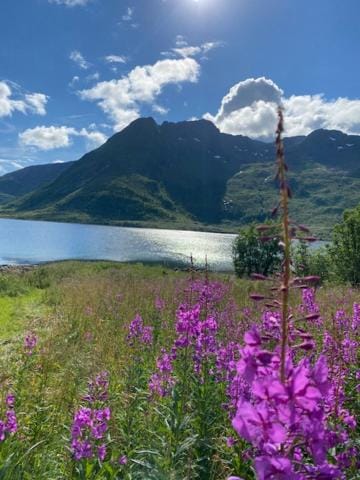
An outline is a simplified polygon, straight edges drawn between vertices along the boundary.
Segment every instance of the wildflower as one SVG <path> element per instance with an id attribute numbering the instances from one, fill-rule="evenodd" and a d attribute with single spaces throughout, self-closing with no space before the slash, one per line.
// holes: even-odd
<path id="1" fill-rule="evenodd" d="M 5 413 L 5 418 L 0 421 L 0 443 L 6 439 L 7 434 L 12 434 L 16 433 L 18 429 L 16 413 L 15 412 L 15 397 L 11 392 L 6 396 L 5 401 L 6 410 Z"/>
<path id="2" fill-rule="evenodd" d="M 82 398 L 88 406 L 81 406 L 74 414 L 71 431 L 71 446 L 74 458 L 78 461 L 93 458 L 96 456 L 100 461 L 104 461 L 106 454 L 106 445 L 104 441 L 108 428 L 108 423 L 111 417 L 111 412 L 109 407 L 104 404 L 108 398 L 108 393 L 109 381 L 107 372 L 102 372 L 88 382 L 88 393 Z"/>
<path id="3" fill-rule="evenodd" d="M 236 439 L 235 441 L 234 437 L 227 437 L 226 442 L 227 447 L 231 448 L 232 447 L 236 444 Z"/>
<path id="4" fill-rule="evenodd" d="M 93 308 L 90 306 L 86 306 L 84 310 L 84 314 L 87 316 L 92 316 L 94 312 L 93 313 Z"/>
<path id="5" fill-rule="evenodd" d="M 142 318 L 138 313 L 130 324 L 129 327 L 129 332 L 127 338 L 129 345 L 133 346 L 135 339 L 146 345 L 151 345 L 153 340 L 153 327 L 149 326 L 145 326 Z"/>
<path id="6" fill-rule="evenodd" d="M 158 297 L 156 297 L 155 302 L 155 308 L 160 311 L 164 310 L 165 306 L 165 302 L 162 298 Z"/>
<path id="7" fill-rule="evenodd" d="M 38 337 L 33 333 L 31 332 L 26 335 L 24 341 L 24 350 L 27 355 L 32 355 L 33 353 L 33 351 L 37 345 L 38 341 Z"/>
<path id="8" fill-rule="evenodd" d="M 153 341 L 153 327 L 149 326 L 145 326 L 143 329 L 141 337 L 141 342 L 146 345 L 151 345 Z"/>
<path id="9" fill-rule="evenodd" d="M 126 465 L 128 463 L 128 459 L 126 455 L 121 455 L 118 461 L 118 463 L 121 465 Z"/>

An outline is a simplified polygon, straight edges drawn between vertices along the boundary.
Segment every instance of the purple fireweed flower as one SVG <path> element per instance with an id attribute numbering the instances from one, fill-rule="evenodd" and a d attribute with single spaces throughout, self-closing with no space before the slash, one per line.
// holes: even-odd
<path id="1" fill-rule="evenodd" d="M 128 459 L 126 455 L 121 455 L 118 461 L 118 463 L 121 465 L 126 465 L 128 463 Z"/>
<path id="2" fill-rule="evenodd" d="M 111 417 L 111 412 L 109 407 L 104 403 L 108 400 L 109 377 L 109 373 L 104 371 L 88 382 L 88 393 L 82 398 L 88 406 L 80 406 L 74 415 L 71 430 L 71 446 L 73 455 L 75 460 L 79 461 L 85 458 L 90 459 L 96 456 L 100 461 L 104 461 L 106 454 L 106 445 L 104 441 L 108 428 L 108 424 Z"/>
<path id="3" fill-rule="evenodd" d="M 84 310 L 84 314 L 87 316 L 92 316 L 94 312 L 93 313 L 93 308 L 90 306 L 86 306 Z"/>
<path id="4" fill-rule="evenodd" d="M 38 342 L 38 338 L 35 333 L 31 332 L 25 336 L 24 343 L 24 350 L 27 355 L 32 355 L 33 351 L 37 345 Z"/>
<path id="5" fill-rule="evenodd" d="M 132 340 L 141 336 L 143 329 L 143 321 L 142 317 L 138 314 L 137 314 L 130 324 L 129 326 L 129 330 L 128 337 L 127 335 L 128 340 Z"/>
<path id="6" fill-rule="evenodd" d="M 303 476 L 295 473 L 292 465 L 289 459 L 284 457 L 278 457 L 274 458 L 270 456 L 260 456 L 255 459 L 255 467 L 257 474 L 258 480 L 268 480 L 272 479 L 283 480 L 305 480 Z"/>
<path id="7" fill-rule="evenodd" d="M 0 442 L 4 441 L 8 434 L 12 434 L 16 433 L 18 429 L 16 413 L 15 412 L 15 397 L 12 393 L 8 393 L 4 401 L 6 409 L 5 414 L 5 418 L 0 420 Z"/>
<path id="8" fill-rule="evenodd" d="M 141 337 L 141 342 L 146 345 L 151 345 L 153 342 L 153 327 L 149 326 L 144 326 Z"/>
<path id="9" fill-rule="evenodd" d="M 15 404 L 15 398 L 14 394 L 10 393 L 6 396 L 6 400 L 5 401 L 7 406 L 11 408 L 13 408 Z"/>
<path id="10" fill-rule="evenodd" d="M 226 442 L 227 447 L 232 448 L 236 443 L 236 439 L 233 437 L 227 437 Z"/>
<path id="11" fill-rule="evenodd" d="M 106 370 L 96 375 L 94 379 L 90 379 L 88 382 L 88 392 L 82 399 L 89 403 L 93 404 L 97 402 L 105 402 L 108 398 L 109 378 L 109 374 Z"/>
<path id="12" fill-rule="evenodd" d="M 170 393 L 175 384 L 175 380 L 172 374 L 173 372 L 173 366 L 174 354 L 168 354 L 164 349 L 161 356 L 157 360 L 156 364 L 157 372 L 151 375 L 149 383 L 149 388 L 152 393 L 157 395 L 161 397 L 164 397 Z"/>
<path id="13" fill-rule="evenodd" d="M 91 342 L 93 339 L 93 334 L 90 332 L 85 332 L 84 334 L 84 338 L 87 342 Z"/>
<path id="14" fill-rule="evenodd" d="M 134 346 L 136 340 L 145 345 L 151 345 L 153 341 L 153 327 L 149 326 L 145 326 L 142 318 L 138 313 L 129 326 L 129 332 L 127 336 L 128 341 L 130 346 Z"/>
<path id="15" fill-rule="evenodd" d="M 232 382 L 236 384 L 238 397 L 235 414 L 231 422 L 237 434 L 252 445 L 255 458 L 254 465 L 258 479 L 296 479 L 319 478 L 340 479 L 339 470 L 334 464 L 329 471 L 326 463 L 328 451 L 337 444 L 346 441 L 347 435 L 344 430 L 332 431 L 328 419 L 332 404 L 333 386 L 329 379 L 330 372 L 325 355 L 321 355 L 313 365 L 306 356 L 294 364 L 294 350 L 289 349 L 286 361 L 286 382 L 280 381 L 280 366 L 277 348 L 272 352 L 263 349 L 263 339 L 257 329 L 253 328 L 245 336 L 245 346 L 240 349 L 240 359 L 237 365 L 237 373 Z M 342 418 L 343 424 L 353 428 L 355 420 L 344 408 L 338 409 L 338 418 Z M 238 388 L 238 376 L 248 382 L 248 388 Z M 287 456 L 282 456 L 280 452 L 287 452 Z M 314 476 L 309 476 L 308 467 Z M 330 472 L 328 477 L 324 476 L 326 471 Z M 295 441 L 299 446 L 292 448 Z"/>
<path id="16" fill-rule="evenodd" d="M 98 445 L 97 451 L 99 460 L 102 462 L 105 460 L 106 454 L 106 446 L 107 445 L 103 444 L 99 446 Z"/>
<path id="17" fill-rule="evenodd" d="M 80 460 L 83 458 L 93 458 L 96 451 L 100 460 L 104 460 L 106 453 L 106 449 L 104 443 L 98 444 L 98 441 L 103 439 L 108 429 L 108 422 L 110 419 L 110 409 L 106 408 L 102 410 L 93 409 L 86 407 L 80 407 L 75 413 L 72 426 L 71 433 L 72 438 L 71 443 L 73 454 L 76 460 Z"/>
<path id="18" fill-rule="evenodd" d="M 155 308 L 160 311 L 164 310 L 165 306 L 165 302 L 162 298 L 158 297 L 156 297 L 155 302 Z"/>
<path id="19" fill-rule="evenodd" d="M 353 311 L 352 326 L 352 330 L 356 332 L 359 328 L 360 330 L 360 304 L 358 303 L 354 303 L 353 306 Z"/>

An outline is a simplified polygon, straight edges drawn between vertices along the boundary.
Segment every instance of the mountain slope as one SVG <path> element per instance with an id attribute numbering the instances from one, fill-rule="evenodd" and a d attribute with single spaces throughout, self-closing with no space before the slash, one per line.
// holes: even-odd
<path id="1" fill-rule="evenodd" d="M 135 121 L 126 128 L 109 139 L 105 144 L 74 162 L 51 182 L 27 190 L 24 195 L 3 205 L 0 214 L 20 216 L 24 218 L 39 218 L 117 224 L 131 223 L 170 226 L 216 225 L 220 228 L 235 228 L 240 224 L 265 218 L 276 201 L 277 187 L 273 180 L 274 146 L 245 137 L 223 134 L 210 122 L 205 120 L 175 123 L 165 122 L 160 126 L 151 118 L 142 118 Z M 286 157 L 290 167 L 291 181 L 295 194 L 292 213 L 301 221 L 306 221 L 317 230 L 326 233 L 341 216 L 343 210 L 360 203 L 360 137 L 347 135 L 336 131 L 318 130 L 305 137 L 285 138 Z"/>
<path id="2" fill-rule="evenodd" d="M 33 191 L 42 186 L 53 181 L 73 164 L 73 162 L 68 162 L 66 163 L 60 163 L 40 165 L 30 166 L 7 174 L 0 177 L 0 202 L 8 201 L 16 197 L 19 197 Z"/>
<path id="3" fill-rule="evenodd" d="M 207 121 L 187 122 L 176 124 L 168 123 L 158 126 L 153 119 L 139 119 L 111 138 L 103 145 L 76 162 L 52 183 L 9 205 L 10 210 L 26 212 L 35 210 L 61 214 L 78 211 L 84 213 L 90 204 L 94 204 L 94 193 L 105 189 L 109 194 L 96 204 L 97 215 L 108 221 L 116 217 L 120 220 L 128 219 L 133 214 L 135 220 L 140 220 L 137 210 L 132 211 L 129 206 L 123 208 L 126 197 L 113 196 L 108 186 L 116 179 L 126 180 L 128 185 L 132 183 L 131 175 L 139 175 L 159 183 L 173 201 L 170 210 L 187 212 L 188 216 L 201 222 L 217 222 L 221 221 L 222 201 L 226 187 L 226 182 L 252 154 L 262 157 L 271 150 L 267 145 L 240 136 L 236 137 L 222 134 L 213 124 Z M 149 184 L 144 188 L 149 195 Z M 156 215 L 149 217 L 156 219 Z"/>

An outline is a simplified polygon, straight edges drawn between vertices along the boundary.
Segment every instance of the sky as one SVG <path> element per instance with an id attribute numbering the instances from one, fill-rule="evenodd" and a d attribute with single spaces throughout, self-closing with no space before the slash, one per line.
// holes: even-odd
<path id="1" fill-rule="evenodd" d="M 272 141 L 276 120 L 276 105 L 284 106 L 287 136 L 306 135 L 318 128 L 338 129 L 350 134 L 360 134 L 360 64 L 358 57 L 360 34 L 358 23 L 360 12 L 360 0 L 0 0 L 0 174 L 30 165 L 76 160 L 139 117 L 152 116 L 157 122 L 191 120 L 205 118 L 214 122 L 221 131 L 231 134 L 240 134 L 266 141 Z"/>

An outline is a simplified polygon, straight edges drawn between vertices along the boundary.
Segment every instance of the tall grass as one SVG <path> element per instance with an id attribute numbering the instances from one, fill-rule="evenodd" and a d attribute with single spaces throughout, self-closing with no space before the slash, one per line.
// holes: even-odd
<path id="1" fill-rule="evenodd" d="M 47 286 L 41 290 L 43 304 L 47 306 L 40 315 L 26 321 L 18 335 L 11 344 L 2 346 L 1 364 L 3 397 L 9 393 L 14 393 L 18 428 L 16 433 L 7 434 L 0 445 L 1 465 L 1 479 L 54 479 L 75 478 L 108 479 L 225 479 L 233 472 L 247 479 L 254 478 L 251 462 L 246 453 L 248 446 L 234 435 L 229 417 L 235 414 L 229 398 L 229 389 L 233 376 L 232 370 L 222 369 L 220 350 L 236 344 L 234 361 L 238 358 L 243 335 L 254 321 L 261 323 L 261 307 L 248 297 L 251 292 L 266 292 L 262 283 L 237 280 L 231 277 L 212 275 L 207 279 L 198 274 L 186 274 L 155 267 L 128 266 L 114 267 L 109 264 L 93 264 L 66 263 L 42 267 Z M 102 371 L 109 371 L 109 394 L 106 404 L 111 410 L 111 418 L 103 441 L 107 449 L 104 461 L 100 462 L 97 456 L 76 461 L 71 448 L 71 429 L 75 412 L 87 403 L 83 400 L 88 388 L 88 382 Z M 196 362 L 198 369 L 194 370 L 194 343 L 178 350 L 172 362 L 171 378 L 174 382 L 165 396 L 158 396 L 149 386 L 150 378 L 158 371 L 157 362 L 165 350 L 170 354 L 179 334 L 176 329 L 179 305 L 195 305 L 203 294 L 203 319 L 211 314 L 218 324 L 215 335 L 216 351 L 209 347 Z M 321 345 L 326 331 L 336 333 L 340 343 L 345 332 L 335 330 L 334 315 L 341 308 L 352 319 L 352 305 L 358 298 L 358 291 L 337 287 L 318 291 L 318 301 L 324 321 L 320 328 L 311 326 L 312 333 Z M 137 314 L 142 315 L 143 325 L 152 327 L 153 339 L 151 344 L 143 344 L 140 338 L 128 339 L 130 325 Z M 348 404 L 358 413 L 359 405 L 353 376 L 349 376 L 346 387 Z M 31 355 L 24 350 L 24 337 L 31 330 L 39 339 Z M 23 278 L 24 285 L 34 285 L 38 280 L 39 273 L 35 271 Z M 291 299 L 291 309 L 303 301 L 298 292 Z M 207 297 L 204 293 L 210 285 L 213 291 Z"/>

